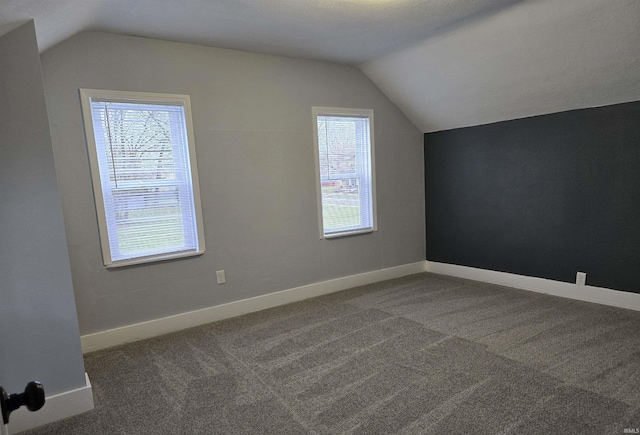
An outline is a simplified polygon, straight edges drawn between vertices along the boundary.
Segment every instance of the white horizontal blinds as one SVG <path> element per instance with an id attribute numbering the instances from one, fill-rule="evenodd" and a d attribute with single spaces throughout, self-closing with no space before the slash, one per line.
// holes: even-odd
<path id="1" fill-rule="evenodd" d="M 317 123 L 323 229 L 325 235 L 361 230 L 373 229 L 372 189 L 371 168 L 370 121 L 368 117 L 317 115 Z"/>
<path id="2" fill-rule="evenodd" d="M 91 108 L 98 161 L 112 261 L 116 261 L 175 252 L 198 250 L 198 243 L 189 160 L 184 108 L 180 105 L 144 104 L 91 100 Z"/>

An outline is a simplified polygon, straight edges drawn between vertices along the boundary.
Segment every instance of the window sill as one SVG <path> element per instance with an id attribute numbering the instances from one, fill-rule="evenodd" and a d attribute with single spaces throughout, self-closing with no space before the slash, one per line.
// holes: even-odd
<path id="1" fill-rule="evenodd" d="M 330 239 L 351 236 L 371 233 L 377 230 L 370 228 L 362 228 L 364 229 L 360 229 L 335 233 L 333 233 L 325 234 L 321 237 L 325 239 Z"/>
<path id="2" fill-rule="evenodd" d="M 116 269 L 122 267 L 130 266 L 148 263 L 157 262 L 168 260 L 184 258 L 189 257 L 202 255 L 206 251 L 203 250 L 199 251 L 187 251 L 157 255 L 117 261 L 104 265 L 108 269 Z"/>

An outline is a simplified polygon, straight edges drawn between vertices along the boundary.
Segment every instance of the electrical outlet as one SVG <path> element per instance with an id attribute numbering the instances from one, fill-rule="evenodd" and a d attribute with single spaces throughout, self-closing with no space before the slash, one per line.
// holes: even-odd
<path id="1" fill-rule="evenodd" d="M 218 284 L 223 284 L 226 282 L 225 278 L 225 274 L 224 270 L 218 270 L 220 271 L 216 271 L 217 283 Z"/>
<path id="2" fill-rule="evenodd" d="M 577 285 L 584 286 L 586 283 L 586 273 L 582 272 L 577 272 L 576 277 L 576 283 Z"/>

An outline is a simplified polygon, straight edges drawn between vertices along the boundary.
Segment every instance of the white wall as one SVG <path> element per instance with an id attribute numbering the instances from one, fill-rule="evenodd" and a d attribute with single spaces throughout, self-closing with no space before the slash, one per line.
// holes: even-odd
<path id="1" fill-rule="evenodd" d="M 0 161 L 0 383 L 11 393 L 22 392 L 30 380 L 42 381 L 47 396 L 59 394 L 85 386 L 84 369 L 60 199 L 56 179 L 35 30 L 32 21 L 0 37 L 0 142 L 2 149 Z"/>
<path id="2" fill-rule="evenodd" d="M 42 60 L 55 159 L 58 171 L 81 333 L 86 334 L 234 301 L 325 280 L 425 260 L 423 164 L 422 134 L 357 68 L 347 66 L 103 33 L 82 33 L 43 53 Z M 200 257 L 107 271 L 102 264 L 78 92 L 80 87 L 90 88 L 187 94 L 191 95 L 206 238 L 207 253 Z M 370 108 L 375 110 L 376 166 L 379 231 L 373 234 L 330 240 L 318 239 L 311 106 Z M 227 284 L 216 285 L 215 270 L 225 269 Z"/>

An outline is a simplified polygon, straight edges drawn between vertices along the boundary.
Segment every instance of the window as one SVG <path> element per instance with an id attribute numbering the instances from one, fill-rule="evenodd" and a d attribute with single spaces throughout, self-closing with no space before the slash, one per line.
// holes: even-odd
<path id="1" fill-rule="evenodd" d="M 314 137 L 316 156 L 317 187 L 320 230 L 320 238 L 328 238 L 376 231 L 375 183 L 374 174 L 374 157 L 373 110 L 363 109 L 345 109 L 321 107 L 313 107 Z"/>
<path id="2" fill-rule="evenodd" d="M 104 265 L 113 267 L 202 254 L 205 248 L 189 96 L 81 89 L 80 91 Z"/>

